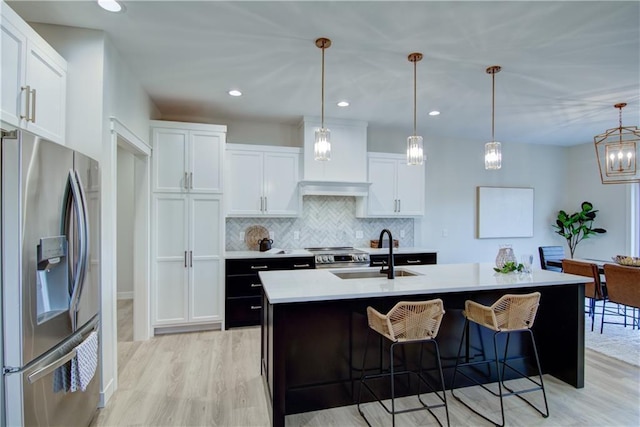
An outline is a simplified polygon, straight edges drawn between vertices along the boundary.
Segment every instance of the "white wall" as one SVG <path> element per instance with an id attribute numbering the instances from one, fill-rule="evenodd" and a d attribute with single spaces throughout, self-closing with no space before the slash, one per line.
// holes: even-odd
<path id="1" fill-rule="evenodd" d="M 134 209 L 135 205 L 134 198 L 134 156 L 130 152 L 118 147 L 117 154 L 117 264 L 118 268 L 117 273 L 117 291 L 118 299 L 129 299 L 133 298 L 133 265 L 134 255 L 133 251 L 134 221 Z"/>
<path id="2" fill-rule="evenodd" d="M 421 240 L 417 238 L 416 245 L 436 248 L 439 252 L 438 262 L 443 263 L 466 262 L 494 262 L 500 244 L 511 244 L 517 257 L 526 254 L 534 254 L 537 261 L 537 246 L 561 243 L 560 237 L 553 233 L 552 226 L 557 210 L 562 207 L 566 185 L 566 166 L 568 157 L 566 149 L 552 146 L 503 143 L 503 158 L 502 169 L 495 171 L 484 170 L 484 144 L 483 140 L 471 141 L 440 140 L 426 144 L 427 157 L 426 213 L 421 223 Z M 534 238 L 476 239 L 476 186 L 534 187 Z"/>

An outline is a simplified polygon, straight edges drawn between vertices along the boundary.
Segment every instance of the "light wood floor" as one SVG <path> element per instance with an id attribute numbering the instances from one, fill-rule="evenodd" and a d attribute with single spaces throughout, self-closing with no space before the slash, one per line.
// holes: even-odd
<path id="1" fill-rule="evenodd" d="M 229 331 L 213 331 L 160 336 L 145 342 L 119 342 L 119 387 L 106 408 L 101 410 L 91 426 L 268 426 L 269 420 L 259 364 L 259 328 L 242 328 Z M 576 389 L 550 376 L 544 376 L 551 416 L 546 419 L 515 397 L 505 399 L 507 425 L 514 426 L 640 426 L 640 368 L 608 358 L 599 353 L 586 350 L 586 383 L 584 389 Z M 286 426 L 367 426 L 353 405 L 352 406 L 287 416 Z M 452 426 L 489 425 L 457 402 L 448 391 L 447 395 Z M 395 417 L 398 426 L 414 426 L 437 425 L 428 413 L 422 411 Z M 375 404 L 368 404 L 363 407 L 373 426 L 391 425 L 390 417 Z M 465 388 L 465 393 L 472 399 L 482 402 L 486 397 L 476 395 L 477 390 Z M 415 398 L 404 398 L 399 405 L 413 404 Z M 444 411 L 436 410 L 438 414 L 444 422 Z M 494 415 L 499 415 L 499 408 L 492 402 L 495 408 Z"/>

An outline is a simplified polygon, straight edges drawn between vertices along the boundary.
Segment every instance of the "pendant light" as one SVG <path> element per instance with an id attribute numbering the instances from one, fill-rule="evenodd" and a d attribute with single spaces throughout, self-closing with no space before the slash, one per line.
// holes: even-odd
<path id="1" fill-rule="evenodd" d="M 414 77 L 413 81 L 414 85 L 413 96 L 413 135 L 407 138 L 407 165 L 423 165 L 424 160 L 423 137 L 417 135 L 416 124 L 416 115 L 417 93 L 416 89 L 417 85 L 416 76 L 416 72 L 417 64 L 424 56 L 420 53 L 415 52 L 408 55 L 408 60 L 413 63 L 414 73 Z"/>
<path id="2" fill-rule="evenodd" d="M 315 160 L 322 161 L 329 161 L 331 158 L 330 130 L 324 127 L 324 92 L 325 58 L 325 50 L 331 46 L 331 40 L 327 38 L 318 38 L 315 42 L 316 46 L 322 50 L 322 59 L 321 108 L 321 125 L 320 129 L 317 129 L 315 133 L 314 154 Z"/>
<path id="3" fill-rule="evenodd" d="M 492 141 L 485 144 L 485 170 L 497 170 L 501 168 L 501 160 L 502 156 L 501 151 L 501 143 L 496 141 L 495 140 L 494 126 L 495 120 L 495 74 L 501 71 L 501 66 L 495 65 L 487 68 L 485 72 L 492 75 Z"/>
<path id="4" fill-rule="evenodd" d="M 613 106 L 619 110 L 619 126 L 616 128 L 609 129 L 604 133 L 594 137 L 594 141 L 601 178 L 603 184 L 640 182 L 640 173 L 637 167 L 638 148 L 640 148 L 640 129 L 635 126 L 622 127 L 622 108 L 628 105 L 624 103 L 618 103 Z"/>

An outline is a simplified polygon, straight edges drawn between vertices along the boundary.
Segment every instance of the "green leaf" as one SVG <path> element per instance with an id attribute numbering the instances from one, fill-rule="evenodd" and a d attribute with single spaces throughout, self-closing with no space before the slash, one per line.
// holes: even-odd
<path id="1" fill-rule="evenodd" d="M 582 201 L 581 208 L 583 212 L 586 212 L 590 211 L 593 209 L 593 205 L 589 202 L 588 201 L 584 201 L 583 203 Z"/>

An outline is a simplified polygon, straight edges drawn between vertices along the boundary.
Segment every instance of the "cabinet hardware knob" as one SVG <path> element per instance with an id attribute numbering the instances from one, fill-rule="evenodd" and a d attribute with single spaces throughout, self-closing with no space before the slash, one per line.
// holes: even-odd
<path id="1" fill-rule="evenodd" d="M 253 288 L 262 287 L 262 284 L 260 283 L 251 283 L 250 287 L 251 286 Z"/>
<path id="2" fill-rule="evenodd" d="M 307 263 L 305 264 L 294 264 L 294 268 L 307 268 L 311 266 Z"/>
<path id="3" fill-rule="evenodd" d="M 252 305 L 251 307 L 250 305 L 251 310 L 258 310 L 262 308 L 262 306 L 260 305 L 256 306 Z"/>
<path id="4" fill-rule="evenodd" d="M 190 267 L 193 267 L 193 251 L 189 251 L 190 265 Z"/>
<path id="5" fill-rule="evenodd" d="M 36 122 L 36 90 L 35 88 L 31 90 L 32 97 L 31 108 L 31 122 L 34 123 Z"/>
<path id="6" fill-rule="evenodd" d="M 189 188 L 192 189 L 193 189 L 193 172 L 190 172 L 189 179 Z"/>
<path id="7" fill-rule="evenodd" d="M 185 170 L 184 175 L 184 177 L 183 186 L 185 190 L 188 189 L 188 174 Z"/>
<path id="8" fill-rule="evenodd" d="M 407 260 L 405 261 L 409 264 L 419 264 L 423 262 L 420 260 Z"/>
<path id="9" fill-rule="evenodd" d="M 187 268 L 187 251 L 184 251 L 184 267 Z"/>
<path id="10" fill-rule="evenodd" d="M 269 267 L 266 265 L 253 266 L 252 264 L 251 269 L 253 270 L 266 269 Z"/>

